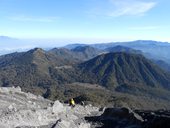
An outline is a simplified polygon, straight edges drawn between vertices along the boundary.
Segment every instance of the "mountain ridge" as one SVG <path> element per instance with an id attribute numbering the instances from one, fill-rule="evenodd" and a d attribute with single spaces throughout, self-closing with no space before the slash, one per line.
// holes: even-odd
<path id="1" fill-rule="evenodd" d="M 93 74 L 92 78 L 95 79 L 99 79 L 97 78 L 101 79 L 96 81 L 101 81 L 102 84 L 106 85 L 107 81 L 105 81 L 107 79 L 109 80 L 110 78 L 111 76 L 111 80 L 115 79 L 115 86 L 118 82 L 118 84 L 126 84 L 125 80 L 126 81 L 132 82 L 143 83 L 140 81 L 146 81 L 142 84 L 146 84 L 152 86 L 157 86 L 157 83 L 159 86 L 160 82 L 164 86 L 166 86 L 166 83 L 168 83 L 168 78 L 165 76 L 170 74 L 167 74 L 161 69 L 153 63 L 145 58 L 144 56 L 140 55 L 130 54 L 120 52 L 116 53 L 109 53 L 100 55 L 92 59 L 81 64 L 80 66 L 83 70 L 83 72 L 89 72 Z M 157 75 L 163 79 L 162 83 L 159 81 L 158 83 L 156 82 L 159 78 L 156 77 Z M 114 81 L 111 81 L 113 82 L 108 81 L 112 86 L 114 83 Z M 162 72 L 162 74 L 159 74 L 159 72 Z"/>
<path id="2" fill-rule="evenodd" d="M 170 54 L 168 49 L 170 48 L 170 43 L 166 42 L 155 41 L 149 40 L 137 40 L 135 41 L 119 42 L 102 43 L 94 44 L 89 44 L 87 45 L 98 49 L 99 49 L 103 50 L 108 48 L 110 47 L 114 47 L 118 45 L 124 46 L 130 48 L 134 49 L 135 50 L 139 50 L 143 52 L 143 53 L 147 53 L 144 55 L 150 59 L 161 60 L 165 61 L 165 62 L 170 64 L 170 59 L 168 55 Z M 70 48 L 74 48 L 76 46 L 76 47 L 79 46 L 78 44 L 74 45 L 75 44 L 71 45 L 70 46 L 69 44 Z M 81 44 L 80 44 L 81 47 L 83 45 Z M 69 47 L 67 46 L 66 46 L 67 48 Z"/>
<path id="3" fill-rule="evenodd" d="M 169 84 L 169 75 L 149 61 L 143 56 L 139 54 L 135 54 L 123 52 L 109 53 L 104 53 L 97 55 L 93 57 L 89 60 L 84 61 L 82 60 L 75 63 L 74 57 L 67 56 L 65 52 L 69 54 L 71 52 L 64 49 L 60 50 L 56 49 L 52 52 L 43 50 L 44 49 L 36 48 L 26 52 L 16 53 L 5 55 L 0 57 L 0 86 L 18 86 L 20 85 L 23 90 L 27 92 L 28 91 L 33 93 L 45 96 L 45 97 L 53 100 L 58 99 L 64 101 L 72 97 L 79 99 L 84 99 L 86 103 L 90 103 L 100 105 L 104 102 L 106 106 L 112 104 L 123 106 L 121 105 L 127 104 L 132 107 L 147 108 L 148 104 L 149 104 L 151 108 L 163 108 L 163 104 L 169 105 L 168 104 L 170 92 L 168 91 L 168 87 L 165 86 L 168 81 Z M 144 99 L 148 102 L 145 104 L 139 104 L 145 100 Z M 156 98 L 160 100 L 159 105 L 156 101 Z M 137 101 L 136 97 L 140 98 L 142 100 Z M 157 105 L 153 107 L 152 102 Z M 141 74 L 140 67 L 143 71 Z M 57 50 L 57 54 L 53 52 Z M 150 97 L 154 97 L 151 101 Z M 154 76 L 156 73 L 157 77 Z"/>

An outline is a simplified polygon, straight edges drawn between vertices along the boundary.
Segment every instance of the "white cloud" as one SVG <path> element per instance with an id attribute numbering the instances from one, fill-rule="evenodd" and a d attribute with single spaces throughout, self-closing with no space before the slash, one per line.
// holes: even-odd
<path id="1" fill-rule="evenodd" d="M 60 18 L 58 17 L 36 17 L 22 16 L 12 16 L 7 18 L 14 21 L 22 21 L 35 22 L 54 22 L 58 20 Z"/>
<path id="2" fill-rule="evenodd" d="M 155 7 L 156 3 L 157 2 L 146 2 L 139 0 L 110 0 L 110 2 L 113 6 L 113 10 L 109 10 L 112 11 L 108 13 L 109 16 L 113 16 L 115 17 L 125 15 L 142 15 L 149 11 L 150 10 L 154 7 Z"/>
<path id="3" fill-rule="evenodd" d="M 103 4 L 96 5 L 96 7 L 95 7 L 89 12 L 95 16 L 106 16 L 111 17 L 128 16 L 142 16 L 148 12 L 149 11 L 156 6 L 157 3 L 155 2 L 150 1 L 146 0 L 106 0 L 108 1 L 103 2 L 102 0 Z"/>

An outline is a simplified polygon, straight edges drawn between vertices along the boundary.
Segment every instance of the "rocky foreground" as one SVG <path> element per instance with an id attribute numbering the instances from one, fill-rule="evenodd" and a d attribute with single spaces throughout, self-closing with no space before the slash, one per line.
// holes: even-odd
<path id="1" fill-rule="evenodd" d="M 132 110 L 129 108 L 102 108 L 94 107 L 90 105 L 85 106 L 77 105 L 73 108 L 69 106 L 58 101 L 53 102 L 49 100 L 42 98 L 44 97 L 34 95 L 30 93 L 23 93 L 19 87 L 15 88 L 9 88 L 1 87 L 0 90 L 0 128 L 170 128 L 170 111 L 166 110 L 152 111 Z"/>

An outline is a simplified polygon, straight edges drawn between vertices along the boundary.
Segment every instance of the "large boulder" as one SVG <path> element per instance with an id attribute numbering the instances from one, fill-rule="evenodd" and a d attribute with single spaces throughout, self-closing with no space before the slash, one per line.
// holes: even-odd
<path id="1" fill-rule="evenodd" d="M 55 114 L 57 114 L 65 111 L 65 109 L 62 103 L 57 100 L 58 101 L 55 101 L 52 107 L 52 112 Z"/>
<path id="2" fill-rule="evenodd" d="M 77 127 L 80 128 L 90 128 L 91 127 L 89 123 L 82 123 Z"/>
<path id="3" fill-rule="evenodd" d="M 70 128 L 71 124 L 70 122 L 63 120 L 59 120 L 61 121 L 58 121 L 55 127 L 56 128 Z"/>
<path id="4" fill-rule="evenodd" d="M 141 116 L 132 111 L 130 108 L 125 108 L 125 107 L 123 108 L 106 108 L 103 113 L 102 115 L 98 116 L 85 117 L 85 121 L 86 120 L 89 122 L 94 122 L 90 124 L 94 127 L 111 128 L 141 128 L 142 124 L 143 124 L 143 120 Z"/>
<path id="5" fill-rule="evenodd" d="M 145 122 L 143 126 L 145 128 L 170 128 L 170 117 L 166 116 L 155 115 L 153 118 Z"/>
<path id="6" fill-rule="evenodd" d="M 140 110 L 135 112 L 139 114 L 140 114 L 145 121 L 144 120 L 143 125 L 142 127 L 145 128 L 163 128 L 161 127 L 166 128 L 170 128 L 170 111 L 166 110 L 149 111 L 148 111 Z"/>
<path id="7" fill-rule="evenodd" d="M 83 122 L 79 124 L 77 124 L 72 120 L 58 120 L 54 126 L 52 127 L 57 128 L 90 128 L 90 124 L 88 123 L 83 123 Z"/>
<path id="8" fill-rule="evenodd" d="M 143 121 L 142 117 L 137 114 L 134 112 L 129 108 L 122 107 L 124 108 L 106 108 L 104 112 L 101 116 L 101 118 L 106 119 L 106 118 L 109 119 L 114 119 L 112 118 L 117 119 L 115 118 L 120 119 L 125 119 L 133 121 L 142 122 L 143 122 Z"/>

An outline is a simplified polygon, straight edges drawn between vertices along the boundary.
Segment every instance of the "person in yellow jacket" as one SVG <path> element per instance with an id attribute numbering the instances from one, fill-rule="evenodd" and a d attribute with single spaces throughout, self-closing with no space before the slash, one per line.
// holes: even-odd
<path id="1" fill-rule="evenodd" d="M 75 107 L 75 102 L 73 98 L 69 100 L 69 105 L 73 107 Z"/>

